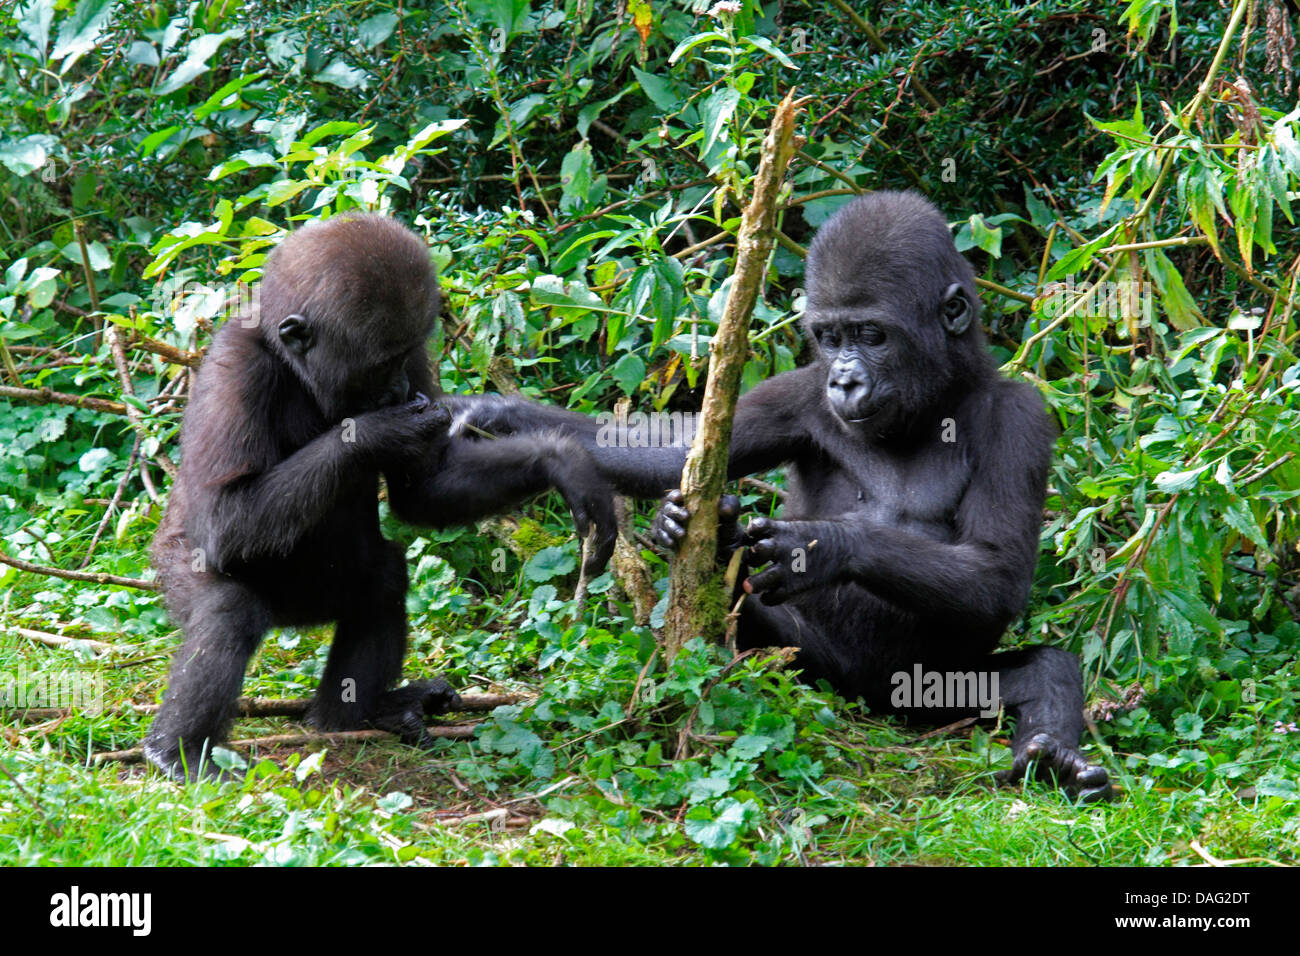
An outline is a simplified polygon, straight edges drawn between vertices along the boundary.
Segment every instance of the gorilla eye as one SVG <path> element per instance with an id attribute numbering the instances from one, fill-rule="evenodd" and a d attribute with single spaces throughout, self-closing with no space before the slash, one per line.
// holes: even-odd
<path id="1" fill-rule="evenodd" d="M 838 328 L 831 327 L 822 329 L 818 331 L 818 341 L 824 346 L 832 348 L 839 348 L 841 341 L 841 334 Z"/>
<path id="2" fill-rule="evenodd" d="M 876 346 L 882 344 L 885 339 L 885 333 L 878 327 L 873 325 L 863 326 L 860 332 L 859 337 L 862 342 L 869 346 Z"/>

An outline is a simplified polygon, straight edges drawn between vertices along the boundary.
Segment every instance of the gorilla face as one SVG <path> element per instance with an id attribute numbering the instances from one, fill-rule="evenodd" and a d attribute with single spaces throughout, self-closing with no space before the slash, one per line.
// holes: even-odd
<path id="1" fill-rule="evenodd" d="M 828 406 L 843 421 L 875 436 L 892 434 L 937 401 L 980 348 L 972 269 L 955 249 L 946 222 L 928 202 L 913 194 L 877 193 L 854 200 L 820 230 L 810 248 L 807 262 L 808 312 L 804 322 L 826 371 L 825 392 Z"/>

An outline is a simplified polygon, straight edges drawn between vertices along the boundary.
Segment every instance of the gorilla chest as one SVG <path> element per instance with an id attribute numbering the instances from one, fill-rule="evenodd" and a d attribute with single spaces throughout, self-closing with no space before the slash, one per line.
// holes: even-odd
<path id="1" fill-rule="evenodd" d="M 785 512 L 787 518 L 810 519 L 857 514 L 876 522 L 946 540 L 954 537 L 956 512 L 969 481 L 970 467 L 959 447 L 950 443 L 935 443 L 903 452 L 867 446 L 850 455 L 819 455 L 813 460 L 795 462 L 790 471 L 790 493 Z"/>

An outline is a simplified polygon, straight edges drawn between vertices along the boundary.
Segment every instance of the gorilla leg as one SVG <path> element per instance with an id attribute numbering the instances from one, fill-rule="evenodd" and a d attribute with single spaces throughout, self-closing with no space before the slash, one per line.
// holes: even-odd
<path id="1" fill-rule="evenodd" d="M 324 730 L 344 730 L 370 726 L 396 733 L 407 744 L 429 748 L 433 742 L 424 728 L 424 715 L 444 713 L 460 703 L 458 694 L 442 678 L 414 682 L 395 690 L 388 689 L 399 677 L 406 647 L 407 627 L 405 608 L 407 573 L 401 547 L 385 541 L 381 563 L 371 580 L 358 583 L 347 608 L 339 617 L 327 663 L 310 716 L 311 722 Z"/>
<path id="2" fill-rule="evenodd" d="M 1013 767 L 1001 775 L 1004 781 L 1020 780 L 1032 762 L 1037 763 L 1037 777 L 1048 780 L 1053 775 L 1070 792 L 1089 802 L 1110 797 L 1109 776 L 1103 767 L 1089 764 L 1077 748 L 1084 726 L 1082 713 L 1084 702 L 1080 665 L 1076 656 L 1059 648 L 1035 647 L 992 655 L 989 665 L 999 673 L 999 689 L 1005 705 L 1015 714 L 1017 723 L 1013 744 Z"/>
<path id="3" fill-rule="evenodd" d="M 743 650 L 758 647 L 778 647 L 787 646 L 801 648 L 792 665 L 802 671 L 803 679 L 810 684 L 823 678 L 847 696 L 862 692 L 860 676 L 857 672 L 861 655 L 855 654 L 854 649 L 830 637 L 823 628 L 808 619 L 798 607 L 790 604 L 766 605 L 751 595 L 743 604 L 737 638 L 737 648 Z"/>
<path id="4" fill-rule="evenodd" d="M 208 572 L 198 574 L 183 589 L 188 607 L 176 609 L 185 626 L 185 640 L 177 653 L 163 703 L 143 745 L 146 758 L 177 780 L 222 776 L 210 760 L 210 746 L 222 740 L 235 715 L 237 698 L 249 660 L 271 623 L 270 612 L 252 590 L 231 578 Z"/>

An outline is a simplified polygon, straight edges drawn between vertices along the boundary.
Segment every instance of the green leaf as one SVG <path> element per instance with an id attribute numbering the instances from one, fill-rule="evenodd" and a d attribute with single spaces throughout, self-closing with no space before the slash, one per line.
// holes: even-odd
<path id="1" fill-rule="evenodd" d="M 1182 714 L 1175 719 L 1174 724 L 1175 732 L 1181 737 L 1189 741 L 1199 740 L 1203 735 L 1204 719 L 1194 714 Z"/>
<path id="2" fill-rule="evenodd" d="M 591 145 L 587 140 L 582 140 L 565 156 L 561 166 L 561 178 L 562 194 L 561 207 L 565 212 L 579 211 L 587 205 L 588 194 L 592 184 L 593 162 Z"/>
<path id="3" fill-rule="evenodd" d="M 365 71 L 349 65 L 340 58 L 336 58 L 312 78 L 317 82 L 331 85 L 344 89 L 354 89 L 366 85 L 367 75 Z"/>
<path id="4" fill-rule="evenodd" d="M 653 104 L 665 113 L 674 113 L 682 107 L 682 98 L 674 91 L 670 80 L 641 70 L 633 66 L 632 71 L 642 89 Z"/>
<path id="5" fill-rule="evenodd" d="M 394 31 L 399 21 L 398 17 L 390 12 L 385 12 L 363 20 L 358 26 L 358 38 L 364 48 L 373 48 L 388 39 Z"/>
<path id="6" fill-rule="evenodd" d="M 94 48 L 116 5 L 115 0 L 81 0 L 72 16 L 62 23 L 55 47 L 50 57 L 51 61 L 64 60 L 59 73 L 64 74 L 87 52 Z"/>
<path id="7" fill-rule="evenodd" d="M 740 99 L 738 91 L 728 88 L 722 88 L 710 95 L 700 107 L 705 133 L 705 140 L 700 152 L 701 157 L 707 156 L 733 115 Z"/>
<path id="8" fill-rule="evenodd" d="M 207 62 L 225 42 L 242 37 L 244 33 L 242 27 L 217 33 L 204 34 L 193 40 L 187 47 L 187 57 L 169 75 L 165 81 L 153 91 L 157 95 L 165 95 L 181 89 L 209 69 Z"/>
<path id="9" fill-rule="evenodd" d="M 526 579 L 535 583 L 544 583 L 556 577 L 568 574 L 576 568 L 577 564 L 576 558 L 570 550 L 560 547 L 553 546 L 541 549 L 524 565 L 524 574 Z"/>
<path id="10" fill-rule="evenodd" d="M 716 41 L 727 42 L 727 37 L 719 32 L 712 31 L 689 36 L 681 41 L 670 56 L 669 65 L 673 64 L 681 57 L 695 47 L 707 42 Z"/>
<path id="11" fill-rule="evenodd" d="M 25 37 L 35 52 L 37 62 L 44 65 L 49 45 L 50 28 L 54 13 L 55 0 L 32 0 L 23 8 L 18 24 L 19 33 Z"/>
<path id="12" fill-rule="evenodd" d="M 645 362 L 638 356 L 632 353 L 626 353 L 611 369 L 610 374 L 619 385 L 624 393 L 630 396 L 634 394 L 638 386 L 645 380 L 646 374 Z"/>
<path id="13" fill-rule="evenodd" d="M 19 140 L 10 140 L 0 143 L 0 163 L 16 175 L 24 176 L 41 168 L 58 145 L 58 140 L 53 136 L 46 134 L 31 134 Z"/>

